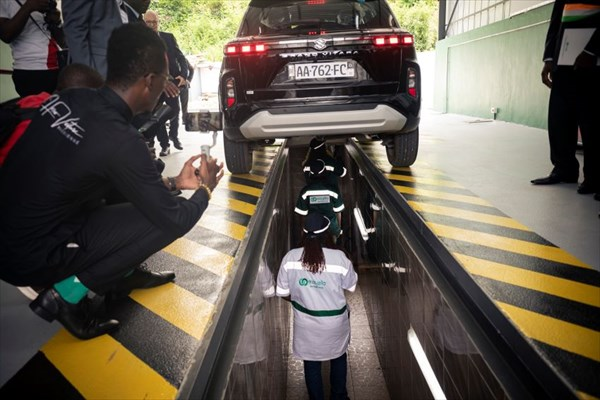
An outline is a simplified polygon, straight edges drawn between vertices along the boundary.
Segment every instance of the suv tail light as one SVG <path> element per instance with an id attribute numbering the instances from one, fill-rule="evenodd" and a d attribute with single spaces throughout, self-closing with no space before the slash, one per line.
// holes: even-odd
<path id="1" fill-rule="evenodd" d="M 384 45 L 393 46 L 401 45 L 408 46 L 412 46 L 414 43 L 414 39 L 412 35 L 408 34 L 404 34 L 400 35 L 382 36 L 377 36 L 373 38 L 373 42 L 375 46 L 386 46 Z"/>
<path id="2" fill-rule="evenodd" d="M 409 67 L 407 70 L 407 80 L 408 94 L 416 99 L 417 95 L 417 89 L 416 85 L 417 79 L 417 74 L 415 69 Z"/>
<path id="3" fill-rule="evenodd" d="M 230 78 L 226 80 L 225 88 L 226 86 L 226 103 L 228 108 L 232 107 L 235 104 L 236 100 L 235 86 L 235 82 L 234 78 Z"/>
<path id="4" fill-rule="evenodd" d="M 254 55 L 258 54 L 265 53 L 267 49 L 266 45 L 262 43 L 257 43 L 247 42 L 241 43 L 235 42 L 237 43 L 228 43 L 224 48 L 224 54 L 227 55 Z"/>

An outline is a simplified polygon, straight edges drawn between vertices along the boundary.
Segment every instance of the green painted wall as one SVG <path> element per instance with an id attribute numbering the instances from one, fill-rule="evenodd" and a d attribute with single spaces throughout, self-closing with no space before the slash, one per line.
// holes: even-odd
<path id="1" fill-rule="evenodd" d="M 18 95 L 15 90 L 13 82 L 10 74 L 3 74 L 3 72 L 0 76 L 0 102 L 17 97 Z M 1 41 L 0 40 L 0 70 L 8 71 L 12 71 L 12 58 L 10 46 Z"/>
<path id="2" fill-rule="evenodd" d="M 541 128 L 547 128 L 547 112 L 549 89 L 541 83 L 542 57 L 546 33 L 553 4 L 549 4 L 493 24 L 439 41 L 436 46 L 436 64 L 433 108 L 437 111 L 467 115 L 484 118 L 492 118 L 491 107 L 496 107 L 498 111 L 495 119 Z"/>

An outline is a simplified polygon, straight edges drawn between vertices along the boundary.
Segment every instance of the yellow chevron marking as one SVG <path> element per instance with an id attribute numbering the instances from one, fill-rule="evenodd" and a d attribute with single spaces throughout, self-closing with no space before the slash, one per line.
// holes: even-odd
<path id="1" fill-rule="evenodd" d="M 520 329 L 526 336 L 539 341 L 564 350 L 573 353 L 586 357 L 600 363 L 600 332 L 587 328 L 546 316 L 505 303 L 501 302 L 496 302 L 499 306 Z"/>
<path id="2" fill-rule="evenodd" d="M 177 240 L 165 248 L 164 251 L 198 266 L 219 276 L 224 277 L 227 275 L 233 262 L 233 257 L 183 237 Z"/>
<path id="3" fill-rule="evenodd" d="M 592 395 L 580 391 L 576 391 L 578 397 L 582 400 L 600 400 L 596 397 Z"/>
<path id="4" fill-rule="evenodd" d="M 262 153 L 273 154 L 273 155 L 277 154 L 277 153 L 281 147 L 281 145 L 280 143 L 276 143 L 272 145 L 270 146 L 272 147 L 262 147 L 257 151 L 254 152 L 257 153 Z"/>
<path id="5" fill-rule="evenodd" d="M 271 162 L 275 157 L 277 153 L 276 152 L 274 153 L 254 153 L 254 155 L 255 159 L 259 159 L 266 162 Z"/>
<path id="6" fill-rule="evenodd" d="M 274 160 L 276 156 L 277 153 L 271 153 L 273 154 L 265 153 L 254 153 L 254 161 L 259 161 L 263 163 L 266 163 L 271 164 Z"/>
<path id="7" fill-rule="evenodd" d="M 262 189 L 255 188 L 253 187 L 235 183 L 230 182 L 226 182 L 226 186 L 228 190 L 247 194 L 257 197 L 261 197 L 260 196 L 262 192 Z"/>
<path id="8" fill-rule="evenodd" d="M 134 355 L 120 343 L 107 334 L 93 339 L 83 341 L 75 338 L 62 329 L 48 342 L 40 349 L 50 361 L 81 394 L 84 398 L 91 399 L 175 399 L 178 390 L 159 374 Z"/>
<path id="9" fill-rule="evenodd" d="M 428 184 L 447 187 L 456 188 L 464 188 L 457 183 L 453 181 L 446 180 L 433 178 L 419 177 L 403 175 L 388 173 L 382 173 L 390 180 L 398 180 L 402 181 L 419 183 L 424 184 Z"/>
<path id="10" fill-rule="evenodd" d="M 211 204 L 215 204 L 228 209 L 235 211 L 240 212 L 247 215 L 253 215 L 256 209 L 255 205 L 238 200 L 219 196 L 215 192 L 211 200 Z"/>
<path id="11" fill-rule="evenodd" d="M 592 267 L 584 263 L 565 251 L 559 248 L 551 246 L 538 244 L 516 239 L 513 239 L 486 233 L 479 232 L 428 222 L 427 225 L 439 236 L 467 242 L 511 252 L 540 258 L 584 268 L 592 269 Z"/>
<path id="12" fill-rule="evenodd" d="M 197 224 L 197 226 L 201 226 L 208 229 L 225 235 L 237 240 L 241 241 L 244 237 L 247 228 L 245 226 L 232 222 L 224 220 L 220 217 L 204 214 Z"/>
<path id="13" fill-rule="evenodd" d="M 239 177 L 245 179 L 254 181 L 260 183 L 266 183 L 266 177 L 258 175 L 248 174 L 239 174 L 234 176 Z"/>
<path id="14" fill-rule="evenodd" d="M 594 286 L 568 280 L 537 272 L 527 270 L 516 267 L 489 261 L 456 253 L 453 253 L 454 257 L 462 264 L 469 273 L 502 282 L 542 292 L 595 307 L 600 307 L 600 288 Z"/>
<path id="15" fill-rule="evenodd" d="M 410 167 L 394 167 L 390 165 L 388 160 L 385 155 L 380 153 L 372 152 L 365 151 L 365 153 L 371 161 L 375 163 L 381 171 L 382 173 L 407 172 L 412 173 L 425 174 L 442 177 L 444 174 L 438 170 L 432 168 L 427 164 L 418 162 L 414 164 Z"/>
<path id="16" fill-rule="evenodd" d="M 258 171 L 269 172 L 271 168 L 271 165 L 266 166 L 256 165 L 254 164 L 252 167 L 252 171 Z"/>
<path id="17" fill-rule="evenodd" d="M 463 195 L 453 194 L 437 191 L 406 187 L 402 186 L 394 185 L 395 188 L 401 193 L 430 197 L 446 200 L 454 201 L 478 205 L 486 206 L 491 207 L 491 204 L 479 198 L 479 197 Z"/>
<path id="18" fill-rule="evenodd" d="M 521 224 L 512 218 L 492 215 L 450 207 L 436 205 L 413 201 L 408 201 L 409 205 L 416 211 L 417 211 L 454 217 L 472 221 L 479 222 L 526 231 L 530 231 L 527 227 Z"/>
<path id="19" fill-rule="evenodd" d="M 207 327 L 214 313 L 215 306 L 183 288 L 172 283 L 170 283 L 152 289 L 136 290 L 131 293 L 130 297 L 143 306 L 178 328 L 199 340 L 203 337 Z"/>
<path id="20" fill-rule="evenodd" d="M 390 168 L 390 173 L 393 173 L 395 171 L 400 171 L 412 173 L 422 174 L 426 174 L 441 177 L 445 175 L 442 172 L 436 169 L 431 168 L 428 164 L 422 163 L 417 162 L 410 167 L 393 167 L 387 164 Z"/>

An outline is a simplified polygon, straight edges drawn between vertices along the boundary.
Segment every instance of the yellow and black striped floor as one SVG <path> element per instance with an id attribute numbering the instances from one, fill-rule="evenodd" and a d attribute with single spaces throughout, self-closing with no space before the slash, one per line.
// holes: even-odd
<path id="1" fill-rule="evenodd" d="M 272 146 L 255 153 L 253 171 L 246 175 L 227 175 L 214 193 L 209 207 L 197 225 L 184 237 L 149 259 L 149 266 L 155 270 L 174 269 L 177 274 L 176 282 L 159 288 L 136 291 L 110 313 L 123 323 L 119 332 L 88 341 L 75 340 L 63 330 L 47 342 L 27 364 L 0 389 L 0 395 L 18 395 L 22 398 L 114 398 L 175 398 L 185 376 L 186 370 L 200 345 L 216 313 L 219 297 L 227 290 L 226 283 L 235 257 L 259 198 L 268 172 L 278 147 Z M 576 389 L 582 399 L 600 398 L 600 335 L 599 331 L 600 283 L 599 273 L 506 215 L 438 171 L 418 162 L 411 168 L 391 168 L 387 162 L 384 147 L 374 144 L 362 146 L 398 191 L 420 215 L 455 257 L 538 350 Z"/>
<path id="2" fill-rule="evenodd" d="M 417 162 L 412 168 L 392 168 L 387 161 L 384 148 L 377 143 L 361 146 L 398 191 L 488 295 L 538 350 L 575 388 L 579 396 L 584 399 L 600 398 L 600 273 L 496 209 L 493 205 L 481 199 L 440 172 Z"/>
<path id="3" fill-rule="evenodd" d="M 189 233 L 149 259 L 148 264 L 152 270 L 175 270 L 176 282 L 152 289 L 134 291 L 128 298 L 105 312 L 122 323 L 118 332 L 81 342 L 62 329 L 44 345 L 26 365 L 0 389 L 1 398 L 112 399 L 171 399 L 175 398 L 196 353 L 217 313 L 220 296 L 228 291 L 227 285 L 234 258 L 246 233 L 246 229 L 262 191 L 271 164 L 280 147 L 272 146 L 255 152 L 253 170 L 246 175 L 226 175 L 214 192 L 209 206 L 198 223 Z"/>

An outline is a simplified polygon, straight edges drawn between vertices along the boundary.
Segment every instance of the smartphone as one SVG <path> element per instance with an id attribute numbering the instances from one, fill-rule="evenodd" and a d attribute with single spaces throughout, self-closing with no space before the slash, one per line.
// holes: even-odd
<path id="1" fill-rule="evenodd" d="M 206 110 L 201 110 L 197 112 L 189 112 L 184 122 L 186 131 L 198 131 L 205 132 L 218 131 L 222 130 L 222 112 L 213 112 Z"/>

